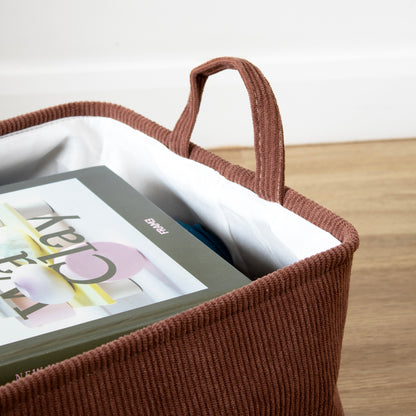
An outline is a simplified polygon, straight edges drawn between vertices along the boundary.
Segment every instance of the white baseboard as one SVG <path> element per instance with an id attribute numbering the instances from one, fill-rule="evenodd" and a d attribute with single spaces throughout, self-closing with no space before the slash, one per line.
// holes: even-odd
<path id="1" fill-rule="evenodd" d="M 416 55 L 409 54 L 395 55 L 390 54 L 385 56 L 325 57 L 283 57 L 279 58 L 247 57 L 261 69 L 269 80 L 275 92 L 283 119 L 286 144 L 416 137 L 416 118 L 414 114 L 414 100 L 416 96 Z M 202 61 L 180 60 L 173 64 L 159 61 L 150 61 L 146 64 L 137 63 L 101 64 L 78 63 L 39 67 L 0 66 L 0 120 L 49 106 L 72 101 L 93 100 L 114 102 L 130 108 L 169 128 L 173 127 L 186 102 L 189 89 L 188 76 L 191 69 Z M 204 147 L 233 146 L 252 146 L 252 129 L 248 98 L 241 81 L 234 71 L 217 75 L 208 82 L 193 140 Z"/>

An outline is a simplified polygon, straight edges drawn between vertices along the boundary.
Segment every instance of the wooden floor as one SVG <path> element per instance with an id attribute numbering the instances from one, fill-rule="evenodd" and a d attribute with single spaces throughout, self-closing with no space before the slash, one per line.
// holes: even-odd
<path id="1" fill-rule="evenodd" d="M 286 146 L 286 185 L 311 198 L 350 221 L 359 230 L 361 245 L 354 259 L 352 274 L 348 313 L 344 337 L 341 368 L 339 378 L 339 388 L 346 416 L 364 415 L 391 416 L 416 415 L 416 140 L 387 141 L 299 146 Z M 214 151 L 229 161 L 254 169 L 254 154 L 252 149 L 218 149 Z"/>

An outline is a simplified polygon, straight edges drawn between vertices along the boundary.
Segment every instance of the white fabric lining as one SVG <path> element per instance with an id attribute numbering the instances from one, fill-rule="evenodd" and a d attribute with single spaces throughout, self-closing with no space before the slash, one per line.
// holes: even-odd
<path id="1" fill-rule="evenodd" d="M 226 244 L 230 250 L 236 265 L 242 272 L 251 277 L 260 276 L 341 244 L 335 237 L 278 204 L 263 200 L 249 190 L 224 178 L 216 171 L 204 165 L 178 156 L 157 141 L 122 123 L 109 118 L 82 116 L 62 119 L 0 137 L 0 152 L 2 163 L 0 169 L 0 180 L 1 184 L 98 165 L 106 165 L 177 220 L 202 223 L 218 235 Z"/>

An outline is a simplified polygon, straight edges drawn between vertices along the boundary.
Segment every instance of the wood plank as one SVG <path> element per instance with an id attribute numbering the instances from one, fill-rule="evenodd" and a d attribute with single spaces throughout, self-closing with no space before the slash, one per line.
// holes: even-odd
<path id="1" fill-rule="evenodd" d="M 359 231 L 361 242 L 360 247 L 354 259 L 352 274 L 348 314 L 344 336 L 341 367 L 339 378 L 339 388 L 346 416 L 374 415 L 383 416 L 416 414 L 416 177 L 416 139 L 329 144 L 300 146 L 286 146 L 286 184 L 350 221 Z M 255 165 L 253 149 L 247 148 L 239 149 L 214 149 L 215 153 L 234 163 L 253 169 Z"/>

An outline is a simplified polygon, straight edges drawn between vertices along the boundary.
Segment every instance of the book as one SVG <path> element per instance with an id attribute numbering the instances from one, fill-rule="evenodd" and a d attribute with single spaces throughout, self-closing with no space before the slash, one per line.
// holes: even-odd
<path id="1" fill-rule="evenodd" d="M 7 185 L 0 187 L 0 384 L 6 383 L 135 331 L 249 283 L 249 279 L 187 231 L 173 219 L 105 166 L 99 166 Z"/>

